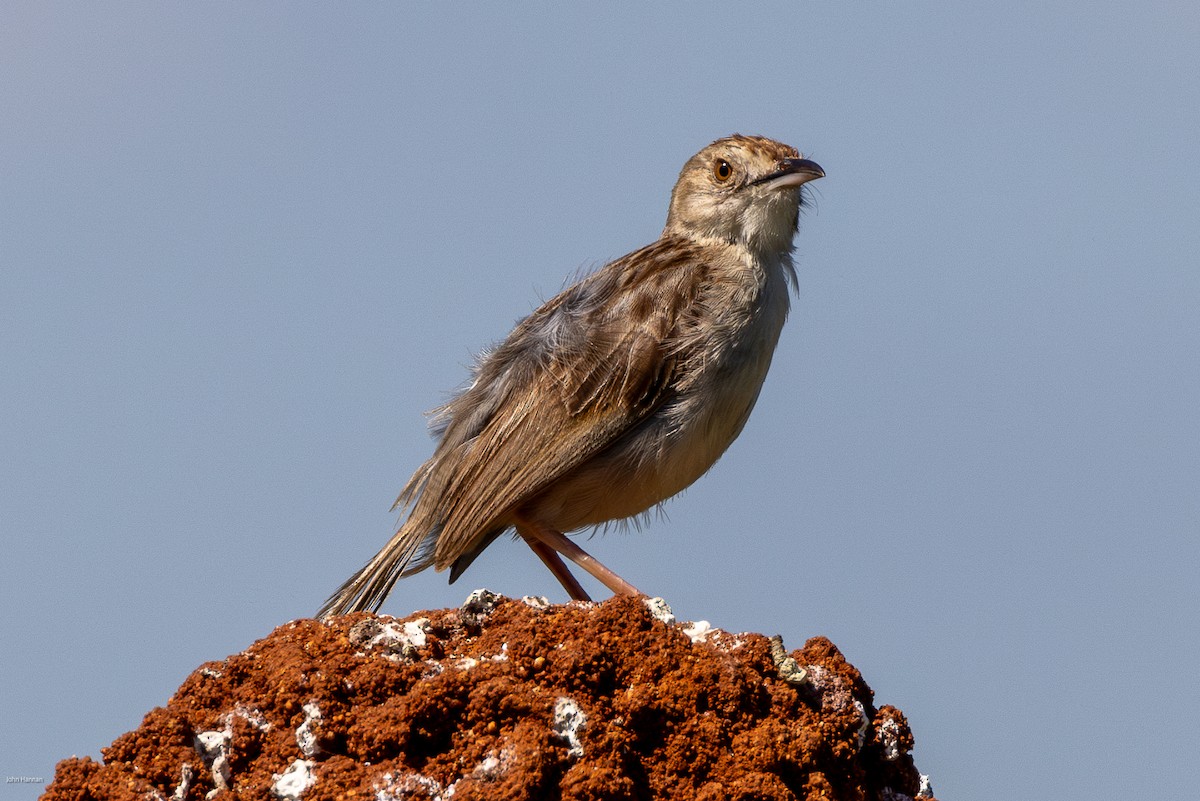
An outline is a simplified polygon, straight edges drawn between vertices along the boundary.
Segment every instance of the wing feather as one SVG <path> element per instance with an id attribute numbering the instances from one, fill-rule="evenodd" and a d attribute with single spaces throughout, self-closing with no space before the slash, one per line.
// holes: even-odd
<path id="1" fill-rule="evenodd" d="M 447 567 L 528 500 L 599 453 L 652 414 L 672 395 L 672 380 L 680 355 L 672 344 L 692 295 L 680 288 L 697 280 L 682 273 L 686 253 L 660 242 L 610 265 L 547 303 L 519 324 L 507 341 L 482 361 L 472 386 L 443 410 L 448 421 L 441 445 L 422 481 L 421 500 L 436 503 L 441 527 L 433 559 L 438 570 Z M 615 293 L 626 301 L 616 308 L 611 300 Z"/>

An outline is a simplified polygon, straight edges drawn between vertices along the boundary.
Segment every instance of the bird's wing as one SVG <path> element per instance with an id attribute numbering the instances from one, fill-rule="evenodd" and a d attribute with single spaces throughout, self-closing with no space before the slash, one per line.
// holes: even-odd
<path id="1" fill-rule="evenodd" d="M 612 264 L 553 299 L 524 320 L 481 365 L 474 385 L 446 408 L 450 421 L 443 444 L 455 450 L 442 462 L 449 472 L 434 471 L 422 494 L 436 493 L 442 526 L 433 561 L 440 570 L 468 550 L 502 518 L 614 442 L 653 413 L 672 395 L 673 378 L 680 359 L 676 334 L 695 295 L 696 272 L 686 275 L 676 252 L 647 260 L 650 247 Z M 489 410 L 485 420 L 473 419 L 469 438 L 453 430 L 478 412 L 480 407 Z"/>

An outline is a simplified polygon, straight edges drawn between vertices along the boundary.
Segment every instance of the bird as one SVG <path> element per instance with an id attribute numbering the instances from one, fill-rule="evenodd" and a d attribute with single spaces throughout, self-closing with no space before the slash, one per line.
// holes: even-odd
<path id="1" fill-rule="evenodd" d="M 585 570 L 616 595 L 640 595 L 638 589 L 587 553 L 565 534 L 642 516 L 686 488 L 707 472 L 740 433 L 760 393 L 797 284 L 792 250 L 807 182 L 824 177 L 824 169 L 792 147 L 765 137 L 736 134 L 715 140 L 686 161 L 672 190 L 665 226 L 658 240 L 596 269 L 519 320 L 506 339 L 478 356 L 467 385 L 430 416 L 437 443 L 433 454 L 412 476 L 395 501 L 403 522 L 379 552 L 327 599 L 317 614 L 323 618 L 362 610 L 377 611 L 398 579 L 427 569 L 448 570 L 451 584 L 497 537 L 515 530 L 575 600 L 591 600 L 562 558 Z"/>

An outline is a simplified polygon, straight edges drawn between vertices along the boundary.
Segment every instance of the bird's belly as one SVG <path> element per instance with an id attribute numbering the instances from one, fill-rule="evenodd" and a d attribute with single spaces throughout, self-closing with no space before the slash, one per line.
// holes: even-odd
<path id="1" fill-rule="evenodd" d="M 534 516 L 564 532 L 639 515 L 687 488 L 712 467 L 741 431 L 755 403 L 767 371 L 774 342 L 771 347 L 757 351 L 758 357 L 711 371 L 711 375 L 575 471 L 573 475 L 560 482 L 527 509 Z"/>

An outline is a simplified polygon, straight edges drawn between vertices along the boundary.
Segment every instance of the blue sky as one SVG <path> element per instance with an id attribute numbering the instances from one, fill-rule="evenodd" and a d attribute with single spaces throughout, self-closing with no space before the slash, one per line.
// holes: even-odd
<path id="1" fill-rule="evenodd" d="M 1185 797 L 1198 782 L 1187 716 L 1200 702 L 1191 674 L 1200 657 L 1196 580 L 1200 559 L 1200 81 L 1196 77 L 1200 14 L 1192 3 L 978 3 L 535 6 L 530 7 L 265 4 L 15 4 L 0 12 L 0 375 L 0 534 L 3 544 L 0 776 L 50 776 L 58 758 L 98 751 L 167 699 L 196 665 L 239 651 L 280 623 L 307 615 L 390 536 L 394 494 L 431 450 L 423 415 L 465 379 L 470 357 L 575 274 L 655 239 L 678 168 L 705 143 L 734 131 L 768 135 L 797 146 L 826 168 L 797 241 L 800 290 L 755 414 L 725 459 L 645 528 L 591 539 L 588 550 L 686 619 L 783 636 L 789 648 L 826 634 L 915 728 L 917 762 L 944 799 L 1021 793 L 1066 801 L 1125 795 Z M 562 599 L 561 590 L 525 547 L 497 542 L 454 587 L 432 572 L 400 583 L 384 610 L 393 613 L 458 604 L 473 587 Z M 40 788 L 0 783 L 0 799 L 34 798 Z"/>

